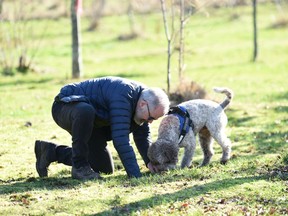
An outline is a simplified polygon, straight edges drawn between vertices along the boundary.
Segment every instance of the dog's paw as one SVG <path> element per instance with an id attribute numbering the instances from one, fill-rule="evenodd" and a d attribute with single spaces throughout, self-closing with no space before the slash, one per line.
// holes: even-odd
<path id="1" fill-rule="evenodd" d="M 225 165 L 228 163 L 228 160 L 222 160 L 221 159 L 220 164 Z"/>

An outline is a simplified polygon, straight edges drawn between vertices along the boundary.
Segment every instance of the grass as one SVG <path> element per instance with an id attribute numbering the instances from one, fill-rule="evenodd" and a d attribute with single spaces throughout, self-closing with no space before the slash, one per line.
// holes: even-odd
<path id="1" fill-rule="evenodd" d="M 70 70 L 71 65 L 70 24 L 68 19 L 37 21 L 29 23 L 37 30 L 35 37 L 40 38 L 45 28 L 45 37 L 41 39 L 40 49 L 34 63 L 41 72 L 35 72 L 24 75 L 18 74 L 12 77 L 1 77 L 0 94 L 0 138 L 1 142 L 0 155 L 0 215 L 204 215 L 287 215 L 288 170 L 287 126 L 288 98 L 287 78 L 288 62 L 288 33 L 286 28 L 273 29 L 269 27 L 278 13 L 273 5 L 259 5 L 259 57 L 257 63 L 252 63 L 252 38 L 251 7 L 237 7 L 238 19 L 229 19 L 235 12 L 234 8 L 211 11 L 209 19 L 199 13 L 192 17 L 187 25 L 186 34 L 185 77 L 203 86 L 209 94 L 210 98 L 219 101 L 224 97 L 211 91 L 213 86 L 228 86 L 234 90 L 235 97 L 227 113 L 229 120 L 227 132 L 233 144 L 233 153 L 231 161 L 225 166 L 219 164 L 221 153 L 219 146 L 215 143 L 215 153 L 211 165 L 201 168 L 197 167 L 201 161 L 202 155 L 199 145 L 191 169 L 176 170 L 157 175 L 150 174 L 137 153 L 139 164 L 144 175 L 141 179 L 128 179 L 111 143 L 110 145 L 117 169 L 113 175 L 103 175 L 105 180 L 84 182 L 71 179 L 70 168 L 59 164 L 51 164 L 48 178 L 39 179 L 35 169 L 35 158 L 33 150 L 34 139 L 41 139 L 63 144 L 70 145 L 70 136 L 53 122 L 50 109 L 53 98 L 64 84 L 72 82 Z M 135 17 L 142 29 L 143 36 L 132 41 L 119 42 L 117 36 L 128 31 L 127 17 L 104 17 L 97 32 L 86 32 L 87 20 L 82 20 L 83 61 L 85 73 L 83 79 L 106 75 L 117 75 L 141 81 L 150 86 L 159 86 L 166 89 L 166 42 L 161 20 L 160 14 Z M 176 66 L 177 56 L 173 55 L 172 86 L 177 84 Z M 153 140 L 157 137 L 158 122 L 151 124 L 153 131 Z"/>

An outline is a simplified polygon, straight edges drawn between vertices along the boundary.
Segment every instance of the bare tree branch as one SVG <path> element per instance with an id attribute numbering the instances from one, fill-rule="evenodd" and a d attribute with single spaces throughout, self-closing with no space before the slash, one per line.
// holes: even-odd
<path id="1" fill-rule="evenodd" d="M 179 47 L 179 51 L 178 68 L 178 72 L 179 80 L 182 80 L 183 74 L 184 51 L 184 26 L 185 6 L 185 2 L 184 0 L 180 0 L 180 32 Z"/>
<path id="2" fill-rule="evenodd" d="M 167 51 L 168 55 L 167 60 L 167 92 L 169 95 L 170 91 L 171 72 L 171 65 L 172 47 L 172 43 L 174 32 L 174 15 L 173 4 L 173 0 L 172 0 L 172 4 L 171 9 L 172 7 L 172 13 L 171 32 L 170 34 L 168 24 L 167 17 L 167 13 L 166 4 L 165 0 L 160 0 L 161 2 L 161 7 L 163 18 L 165 33 L 167 41 Z"/>
<path id="3" fill-rule="evenodd" d="M 99 19 L 101 18 L 103 10 L 105 6 L 106 2 L 105 0 L 99 0 L 101 1 L 95 0 L 94 0 L 92 4 L 92 13 L 90 26 L 88 27 L 88 31 L 94 31 L 97 27 L 99 23 Z M 98 7 L 98 2 L 100 2 L 99 5 Z"/>

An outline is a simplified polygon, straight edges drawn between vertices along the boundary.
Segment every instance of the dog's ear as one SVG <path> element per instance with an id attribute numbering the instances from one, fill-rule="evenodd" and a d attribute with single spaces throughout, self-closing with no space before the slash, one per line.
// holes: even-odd
<path id="1" fill-rule="evenodd" d="M 153 160 L 153 156 L 154 148 L 153 144 L 151 144 L 148 149 L 147 154 L 147 155 L 151 162 Z"/>
<path id="2" fill-rule="evenodd" d="M 147 154 L 150 160 L 153 164 L 176 164 L 178 161 L 178 157 L 179 147 L 178 149 L 175 145 L 171 145 L 160 142 L 156 142 L 158 143 L 153 143 L 153 144 L 149 146 Z"/>
<path id="3" fill-rule="evenodd" d="M 158 164 L 159 162 L 159 154 L 160 154 L 158 146 L 156 143 L 152 143 L 149 147 L 147 153 L 147 155 L 150 160 L 153 164 Z"/>
<path id="4" fill-rule="evenodd" d="M 165 155 L 165 159 L 166 158 L 164 162 L 166 163 L 170 163 L 175 164 L 178 162 L 178 156 L 179 148 L 176 148 L 175 145 L 166 145 L 165 148 L 161 148 L 163 149 L 163 155 Z"/>

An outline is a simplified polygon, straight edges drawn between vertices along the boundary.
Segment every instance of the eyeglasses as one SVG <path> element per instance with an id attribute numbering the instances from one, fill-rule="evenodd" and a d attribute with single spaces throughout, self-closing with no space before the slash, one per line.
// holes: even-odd
<path id="1" fill-rule="evenodd" d="M 146 103 L 147 108 L 148 112 L 148 116 L 149 115 L 147 120 L 145 121 L 150 121 L 155 120 L 155 118 L 151 116 L 149 106 L 147 101 L 143 99 Z"/>

